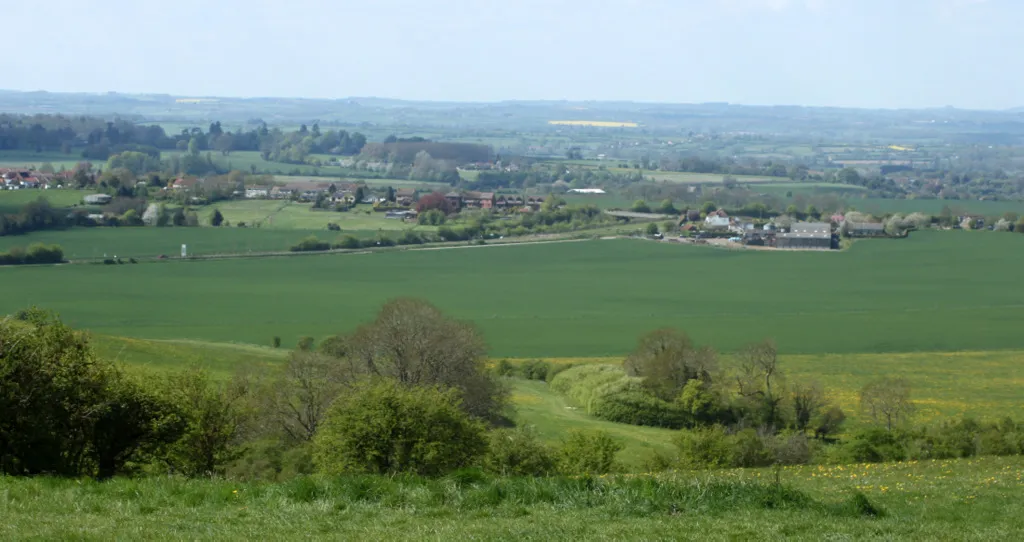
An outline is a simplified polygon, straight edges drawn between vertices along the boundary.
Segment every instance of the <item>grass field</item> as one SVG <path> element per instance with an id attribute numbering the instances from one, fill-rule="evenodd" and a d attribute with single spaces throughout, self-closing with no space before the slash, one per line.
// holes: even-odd
<path id="1" fill-rule="evenodd" d="M 219 209 L 227 221 L 234 225 L 241 221 L 249 225 L 260 224 L 261 228 L 280 229 L 325 230 L 328 223 L 337 223 L 343 230 L 400 231 L 407 229 L 432 230 L 437 228 L 420 227 L 397 220 L 385 218 L 385 213 L 373 211 L 371 205 L 361 205 L 348 212 L 316 211 L 312 209 L 309 203 L 275 200 L 232 200 L 204 207 L 199 214 L 201 223 L 207 224 L 215 208 Z"/>
<path id="2" fill-rule="evenodd" d="M 0 168 L 12 168 L 16 167 L 37 168 L 43 164 L 48 162 L 54 166 L 55 170 L 59 170 L 62 166 L 66 169 L 71 169 L 78 163 L 86 160 L 80 157 L 77 152 L 72 154 L 65 154 L 58 152 L 43 152 L 39 153 L 28 151 L 18 151 L 4 150 L 0 152 Z"/>
<path id="3" fill-rule="evenodd" d="M 990 217 L 998 217 L 1007 212 L 1012 212 L 1024 215 L 1024 201 L 999 201 L 904 199 L 905 200 L 872 198 L 866 199 L 850 198 L 848 204 L 858 210 L 877 214 L 921 212 L 933 215 L 938 215 L 943 207 L 948 206 L 955 214 L 972 213 Z"/>
<path id="4" fill-rule="evenodd" d="M 0 237 L 0 252 L 17 245 L 24 247 L 32 243 L 59 244 L 64 250 L 65 258 L 72 260 L 110 257 L 129 258 L 153 258 L 161 255 L 180 257 L 182 243 L 187 245 L 189 255 L 242 254 L 250 252 L 264 252 L 285 251 L 308 235 L 317 235 L 321 240 L 332 241 L 345 234 L 352 234 L 361 237 L 371 237 L 377 233 L 365 231 L 331 232 L 324 230 L 263 229 L 243 228 L 184 228 L 77 228 L 61 231 L 42 231 L 24 235 Z"/>
<path id="5" fill-rule="evenodd" d="M 86 190 L 54 189 L 56 190 L 0 190 L 0 213 L 15 213 L 24 205 L 39 198 L 43 198 L 49 201 L 53 207 L 68 207 L 82 203 L 83 198 L 96 192 Z"/>
<path id="6" fill-rule="evenodd" d="M 436 480 L 379 477 L 307 478 L 276 484 L 166 478 L 96 482 L 71 480 L 0 478 L 0 537 L 7 539 L 74 540 L 262 539 L 547 540 L 562 539 L 821 540 L 825 539 L 1014 540 L 1024 537 L 1024 457 L 831 467 L 789 467 L 779 470 L 780 487 L 772 484 L 775 473 L 769 470 L 742 470 L 591 479 L 496 479 L 453 476 Z M 875 513 L 852 504 L 855 491 L 866 495 Z"/>
<path id="7" fill-rule="evenodd" d="M 1024 349 L 1018 318 L 1024 299 L 1017 272 L 1024 263 L 1024 235 L 987 232 L 919 232 L 908 239 L 861 241 L 845 252 L 805 253 L 737 251 L 628 240 L 609 240 L 572 243 L 251 260 L 155 263 L 123 266 L 12 267 L 0 269 L 0 314 L 31 305 L 55 309 L 71 323 L 104 334 L 154 338 L 266 343 L 277 334 L 289 345 L 303 335 L 322 337 L 367 322 L 386 299 L 401 296 L 423 296 L 456 317 L 473 321 L 481 328 L 495 356 L 524 357 L 607 356 L 629 352 L 639 335 L 666 325 L 686 329 L 697 341 L 726 351 L 763 338 L 775 338 L 784 354 L 799 354 Z M 220 230 L 182 228 L 164 233 L 172 255 L 184 240 L 173 235 L 196 235 L 194 244 Z M 48 242 L 62 242 L 61 237 L 90 231 L 55 232 Z"/>

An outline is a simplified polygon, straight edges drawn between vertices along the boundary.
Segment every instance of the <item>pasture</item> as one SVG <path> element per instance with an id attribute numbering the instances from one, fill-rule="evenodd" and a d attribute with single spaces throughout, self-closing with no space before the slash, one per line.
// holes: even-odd
<path id="1" fill-rule="evenodd" d="M 243 222 L 250 226 L 259 224 L 261 229 L 276 229 L 326 230 L 328 222 L 338 224 L 343 232 L 351 230 L 384 231 L 402 231 L 406 229 L 433 230 L 437 228 L 421 227 L 395 219 L 387 219 L 384 212 L 374 212 L 371 205 L 360 205 L 347 212 L 338 212 L 312 209 L 312 204 L 285 200 L 231 200 L 203 207 L 199 212 L 201 223 L 207 224 L 215 209 L 219 209 L 227 222 L 233 225 Z"/>
<path id="2" fill-rule="evenodd" d="M 77 152 L 73 154 L 66 154 L 58 152 L 37 152 L 18 150 L 2 150 L 0 153 L 0 168 L 38 168 L 45 163 L 51 163 L 56 171 L 61 168 L 70 169 L 74 168 L 79 162 L 89 161 L 80 157 Z"/>
<path id="3" fill-rule="evenodd" d="M 57 189 L 51 190 L 28 189 L 26 190 L 0 190 L 0 213 L 15 213 L 25 204 L 41 198 L 48 200 L 53 207 L 70 207 L 75 205 L 82 204 L 84 197 L 96 192 L 88 190 Z"/>
<path id="4" fill-rule="evenodd" d="M 630 351 L 639 335 L 667 325 L 687 330 L 696 341 L 726 351 L 766 338 L 774 338 L 783 354 L 857 353 L 1024 349 L 1018 318 L 1024 299 L 1017 272 L 1024 262 L 1024 235 L 987 232 L 919 232 L 907 239 L 859 241 L 849 251 L 816 253 L 738 251 L 631 240 L 600 240 L 571 243 L 473 247 L 381 253 L 215 261 L 177 261 L 118 266 L 15 267 L 0 269 L 0 314 L 33 305 L 56 310 L 71 323 L 105 335 L 268 344 L 274 335 L 291 345 L 301 336 L 323 337 L 369 321 L 384 300 L 402 296 L 424 297 L 452 315 L 479 325 L 495 357 L 617 356 Z M 183 241 L 174 235 L 215 236 L 221 229 L 138 229 L 139 235 L 164 235 L 173 254 Z M 60 236 L 90 232 L 54 232 L 47 241 L 62 243 Z M 271 232 L 241 230 L 254 237 Z M 32 239 L 27 236 L 12 239 L 21 244 Z M 119 235 L 133 230 L 110 231 Z"/>

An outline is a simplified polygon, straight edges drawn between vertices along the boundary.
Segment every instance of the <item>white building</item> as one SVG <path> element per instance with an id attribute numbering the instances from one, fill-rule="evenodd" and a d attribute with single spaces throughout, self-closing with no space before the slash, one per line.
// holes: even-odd
<path id="1" fill-rule="evenodd" d="M 607 193 L 603 189 L 597 188 L 583 188 L 581 189 L 570 189 L 569 191 L 570 193 L 581 194 L 602 195 Z"/>
<path id="2" fill-rule="evenodd" d="M 269 194 L 269 189 L 265 186 L 253 186 L 245 188 L 245 197 L 248 199 L 267 198 Z"/>

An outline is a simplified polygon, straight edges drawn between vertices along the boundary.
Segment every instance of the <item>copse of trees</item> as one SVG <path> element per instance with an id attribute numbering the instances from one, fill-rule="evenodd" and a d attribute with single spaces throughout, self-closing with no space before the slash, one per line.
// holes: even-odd
<path id="1" fill-rule="evenodd" d="M 6 252 L 0 252 L 0 265 L 46 264 L 60 263 L 64 262 L 64 257 L 62 248 L 58 245 L 48 245 L 37 243 L 32 245 L 26 250 L 20 247 L 13 247 Z"/>
<path id="2" fill-rule="evenodd" d="M 18 213 L 10 214 L 0 213 L 0 236 L 20 234 L 35 231 L 64 228 L 68 225 L 66 216 L 50 205 L 47 199 L 41 197 L 22 206 Z"/>
<path id="3" fill-rule="evenodd" d="M 369 158 L 388 161 L 412 166 L 421 152 L 435 160 L 450 161 L 461 164 L 492 161 L 495 156 L 491 146 L 468 143 L 433 142 L 425 141 L 398 141 L 387 143 L 368 143 L 361 149 L 361 154 Z"/>

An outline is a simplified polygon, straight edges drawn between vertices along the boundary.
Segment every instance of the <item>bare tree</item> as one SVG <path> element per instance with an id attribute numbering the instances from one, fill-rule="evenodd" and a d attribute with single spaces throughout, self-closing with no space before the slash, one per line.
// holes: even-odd
<path id="1" fill-rule="evenodd" d="M 738 394 L 753 403 L 753 409 L 757 414 L 758 422 L 772 430 L 781 423 L 780 408 L 782 393 L 781 372 L 778 366 L 777 348 L 773 341 L 766 340 L 748 346 L 739 353 L 739 370 L 737 376 Z"/>
<path id="2" fill-rule="evenodd" d="M 793 422 L 796 429 L 802 432 L 806 431 L 811 423 L 822 411 L 828 404 L 825 394 L 819 383 L 812 381 L 805 383 L 793 383 L 789 388 L 793 411 Z"/>
<path id="3" fill-rule="evenodd" d="M 494 420 L 498 419 L 507 403 L 507 392 L 497 378 L 486 369 L 486 345 L 474 326 L 447 317 L 427 301 L 412 299 L 397 299 L 388 302 L 383 306 L 375 321 L 358 329 L 348 341 L 347 357 L 353 369 L 370 375 L 393 378 L 404 384 L 448 387 L 458 389 L 467 412 L 482 418 Z"/>
<path id="4" fill-rule="evenodd" d="M 909 383 L 901 378 L 890 378 L 886 377 L 874 380 L 865 385 L 860 394 L 860 403 L 862 411 L 869 416 L 877 423 L 884 423 L 888 431 L 891 431 L 893 426 L 907 419 L 913 414 L 915 407 L 910 398 L 911 390 Z"/>
<path id="5" fill-rule="evenodd" d="M 271 424 L 295 441 L 304 442 L 313 438 L 326 411 L 341 392 L 354 380 L 355 376 L 341 360 L 323 354 L 300 351 L 292 353 L 279 374 L 265 382 L 266 389 L 259 396 L 262 400 L 265 411 L 271 418 Z"/>

